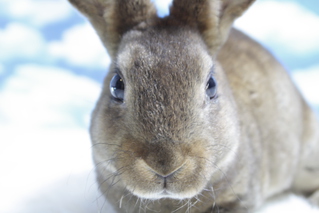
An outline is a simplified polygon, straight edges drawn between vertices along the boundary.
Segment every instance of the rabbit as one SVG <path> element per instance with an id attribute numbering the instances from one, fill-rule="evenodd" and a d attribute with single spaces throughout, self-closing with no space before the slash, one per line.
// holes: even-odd
<path id="1" fill-rule="evenodd" d="M 162 19 L 158 17 L 153 3 L 148 0 L 68 0 L 71 4 L 87 17 L 100 37 L 112 60 L 110 69 L 104 81 L 102 92 L 92 114 L 90 130 L 93 157 L 100 190 L 117 212 L 158 212 L 162 213 L 177 212 L 203 213 L 216 212 L 242 213 L 253 212 L 269 198 L 288 191 L 306 196 L 315 205 L 319 205 L 319 125 L 314 113 L 309 107 L 292 82 L 286 71 L 267 50 L 246 35 L 232 27 L 234 20 L 247 10 L 255 0 L 174 0 L 170 8 L 170 14 Z"/>

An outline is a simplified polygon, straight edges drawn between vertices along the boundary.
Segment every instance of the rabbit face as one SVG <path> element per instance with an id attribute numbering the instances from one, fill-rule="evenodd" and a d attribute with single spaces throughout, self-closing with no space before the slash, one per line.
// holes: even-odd
<path id="1" fill-rule="evenodd" d="M 124 35 L 120 44 L 118 54 L 106 79 L 104 89 L 93 115 L 91 130 L 94 156 L 101 181 L 107 181 L 109 176 L 104 170 L 110 171 L 119 179 L 119 183 L 132 193 L 142 198 L 154 199 L 165 198 L 183 199 L 195 196 L 211 183 L 212 175 L 216 172 L 225 168 L 233 159 L 237 149 L 239 137 L 234 102 L 230 93 L 227 89 L 227 81 L 221 72 L 220 68 L 208 52 L 200 36 L 196 31 L 186 28 L 179 30 L 167 28 L 163 29 L 154 27 L 143 31 L 131 31 Z M 124 91 L 119 97 L 110 91 L 113 87 Z"/>

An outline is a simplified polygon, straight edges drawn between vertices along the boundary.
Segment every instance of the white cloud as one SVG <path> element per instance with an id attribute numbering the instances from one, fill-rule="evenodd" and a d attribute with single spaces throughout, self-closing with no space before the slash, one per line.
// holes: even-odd
<path id="1" fill-rule="evenodd" d="M 81 77 L 70 73 L 66 70 L 32 64 L 27 64 L 16 68 L 14 74 L 7 79 L 0 92 L 0 140 L 1 144 L 0 155 L 1 180 L 0 185 L 0 197 L 6 197 L 6 202 L 0 202 L 0 212 L 13 212 L 9 209 L 18 205 L 24 200 L 34 195 L 45 186 L 63 177 L 92 169 L 90 142 L 88 132 L 88 119 L 99 94 L 100 90 L 100 85 L 85 77 Z M 80 124 L 85 120 L 86 124 Z"/>
<path id="2" fill-rule="evenodd" d="M 1 170 L 0 197 L 5 198 L 6 202 L 0 202 L 0 212 L 17 212 L 9 210 L 18 208 L 22 202 L 28 199 L 32 196 L 36 196 L 43 188 L 62 178 L 66 177 L 86 171 L 90 171 L 93 168 L 91 158 L 90 140 L 87 130 L 82 128 L 57 129 L 43 128 L 39 128 L 28 125 L 23 126 L 0 126 L 1 134 L 0 166 Z M 44 199 L 42 204 L 37 204 L 38 207 L 50 201 Z M 64 182 L 66 189 L 68 185 L 68 178 Z M 20 212 L 31 212 L 25 209 Z"/>
<path id="3" fill-rule="evenodd" d="M 100 85 L 90 79 L 72 74 L 67 70 L 50 67 L 41 66 L 33 64 L 25 64 L 17 67 L 13 76 L 8 79 L 3 86 L 3 90 L 0 94 L 0 116 L 2 121 L 20 126 L 72 126 L 77 126 L 80 122 L 84 125 L 97 98 L 100 90 Z"/>
<path id="4" fill-rule="evenodd" d="M 64 60 L 71 65 L 89 68 L 102 68 L 106 69 L 110 62 L 110 59 L 99 38 L 89 23 L 82 24 L 74 26 L 64 32 L 61 40 L 49 42 L 46 41 L 40 31 L 29 26 L 15 22 L 10 22 L 4 29 L 0 29 L 0 61 L 13 61 L 19 59 L 24 59 L 45 62 Z"/>
<path id="5" fill-rule="evenodd" d="M 0 12 L 7 15 L 11 18 L 37 26 L 43 26 L 47 24 L 63 20 L 69 17 L 72 11 L 71 7 L 66 0 L 2 0 Z"/>
<path id="6" fill-rule="evenodd" d="M 296 83 L 301 92 L 309 103 L 313 105 L 319 106 L 319 94 L 318 96 L 319 88 L 319 65 L 306 69 L 300 70 L 296 70 L 292 73 L 292 77 L 293 79 Z"/>
<path id="7" fill-rule="evenodd" d="M 62 59 L 67 61 L 71 65 L 91 67 L 107 67 L 110 62 L 110 59 L 98 36 L 89 23 L 83 23 L 85 24 L 76 25 L 69 29 L 64 32 L 61 41 L 55 41 L 48 44 L 49 48 L 49 52 L 53 57 Z"/>
<path id="8" fill-rule="evenodd" d="M 5 72 L 4 68 L 5 69 L 3 65 L 1 63 L 0 66 L 0 76 Z"/>
<path id="9" fill-rule="evenodd" d="M 46 187 L 44 187 L 35 196 L 30 196 L 22 202 L 12 208 L 5 211 L 0 211 L 3 212 L 26 213 L 51 213 L 55 212 L 74 213 L 116 213 L 108 203 L 98 191 L 98 187 L 96 183 L 96 179 L 93 172 L 87 171 L 80 174 L 66 176 L 62 179 L 55 182 Z"/>
<path id="10" fill-rule="evenodd" d="M 243 15 L 243 17 L 236 21 L 235 26 L 241 29 L 261 41 L 272 43 L 293 53 L 302 55 L 308 53 L 318 52 L 319 46 L 319 17 L 310 11 L 293 2 L 283 2 L 271 0 L 269 1 L 257 1 L 248 12 Z"/>
<path id="11" fill-rule="evenodd" d="M 0 59 L 3 61 L 8 60 L 12 60 L 20 58 L 25 58 L 30 59 L 41 56 L 45 53 L 45 42 L 42 36 L 38 31 L 19 23 L 13 22 L 9 24 L 4 29 L 0 29 L 0 46 L 1 44 L 0 53 Z"/>
<path id="12" fill-rule="evenodd" d="M 281 213 L 286 212 L 295 213 L 293 212 L 299 213 L 297 212 L 318 213 L 319 209 L 315 207 L 310 205 L 308 201 L 305 198 L 301 197 L 291 194 L 281 196 L 277 196 L 277 198 L 269 201 L 259 210 L 254 213 Z"/>

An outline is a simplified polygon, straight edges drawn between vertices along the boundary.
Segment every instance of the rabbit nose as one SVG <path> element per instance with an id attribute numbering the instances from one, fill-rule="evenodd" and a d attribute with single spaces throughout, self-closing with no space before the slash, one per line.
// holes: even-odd
<path id="1" fill-rule="evenodd" d="M 149 171 L 151 171 L 159 177 L 166 178 L 169 176 L 171 176 L 176 172 L 182 168 L 185 162 L 186 158 L 181 149 L 176 146 L 174 147 L 170 147 L 169 145 L 163 146 L 163 144 L 154 144 L 150 147 L 148 147 L 147 153 L 143 158 L 144 163 L 147 165 Z"/>
<path id="2" fill-rule="evenodd" d="M 179 166 L 175 167 L 171 167 L 168 169 L 156 168 L 158 169 L 153 168 L 148 165 L 149 170 L 156 175 L 156 176 L 164 181 L 164 186 L 166 186 L 166 181 L 174 176 L 177 172 L 181 170 L 185 163 L 184 163 Z"/>

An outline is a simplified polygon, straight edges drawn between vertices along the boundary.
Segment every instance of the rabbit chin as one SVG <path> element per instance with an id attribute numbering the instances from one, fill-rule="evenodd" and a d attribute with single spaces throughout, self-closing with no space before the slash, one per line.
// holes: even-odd
<path id="1" fill-rule="evenodd" d="M 139 192 L 138 190 L 131 191 L 131 193 L 140 198 L 145 199 L 153 200 L 164 199 L 166 198 L 178 200 L 189 199 L 197 195 L 199 193 L 194 190 L 190 190 L 185 192 L 178 193 L 169 191 L 170 190 L 164 189 L 163 190 L 156 192 L 151 192 L 147 193 L 143 192 Z"/>

